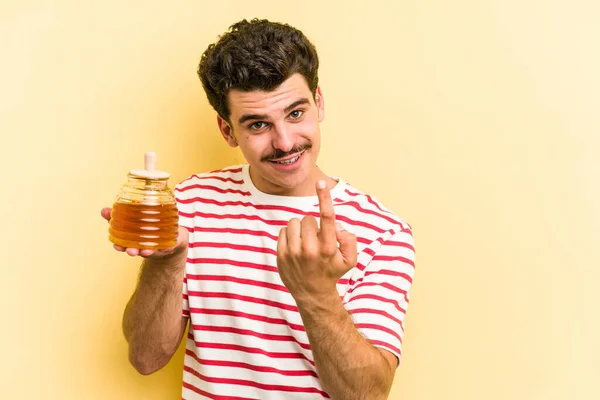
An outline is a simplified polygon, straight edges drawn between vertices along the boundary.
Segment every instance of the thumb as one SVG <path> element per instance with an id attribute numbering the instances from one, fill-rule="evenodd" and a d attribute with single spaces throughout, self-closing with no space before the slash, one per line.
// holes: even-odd
<path id="1" fill-rule="evenodd" d="M 357 264 L 357 240 L 356 236 L 350 232 L 346 231 L 339 223 L 336 223 L 336 237 L 339 244 L 339 250 L 343 258 L 345 263 L 353 267 Z"/>
<path id="2" fill-rule="evenodd" d="M 106 221 L 110 221 L 111 217 L 111 213 L 112 209 L 108 207 L 106 207 L 101 210 L 101 215 Z"/>

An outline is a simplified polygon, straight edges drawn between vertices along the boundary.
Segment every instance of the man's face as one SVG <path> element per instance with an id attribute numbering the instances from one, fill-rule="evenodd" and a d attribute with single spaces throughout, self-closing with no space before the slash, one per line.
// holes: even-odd
<path id="1" fill-rule="evenodd" d="M 319 88 L 315 100 L 303 76 L 299 74 L 294 74 L 273 91 L 267 92 L 259 91 L 245 92 L 237 90 L 231 90 L 228 95 L 231 126 L 219 116 L 218 120 L 220 129 L 227 142 L 234 147 L 238 145 L 250 166 L 251 177 L 257 188 L 265 193 L 292 196 L 301 196 L 314 194 L 314 183 L 321 173 L 315 165 L 320 148 L 320 135 L 319 124 L 324 118 L 323 99 Z"/>

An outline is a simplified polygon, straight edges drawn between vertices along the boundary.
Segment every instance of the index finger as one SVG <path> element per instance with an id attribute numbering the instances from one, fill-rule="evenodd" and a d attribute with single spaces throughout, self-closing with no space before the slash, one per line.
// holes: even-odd
<path id="1" fill-rule="evenodd" d="M 317 183 L 317 195 L 319 200 L 320 218 L 320 229 L 319 236 L 322 241 L 327 242 L 329 241 L 336 242 L 336 229 L 335 214 L 332 199 L 329 191 L 326 186 L 326 182 L 320 179 Z"/>
<path id="2" fill-rule="evenodd" d="M 106 207 L 101 210 L 101 215 L 105 220 L 110 221 L 111 217 L 111 213 L 112 209 L 108 207 Z"/>

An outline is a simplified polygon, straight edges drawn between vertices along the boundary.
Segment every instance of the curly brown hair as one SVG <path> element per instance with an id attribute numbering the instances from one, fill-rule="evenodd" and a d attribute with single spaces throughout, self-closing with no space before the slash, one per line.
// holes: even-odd
<path id="1" fill-rule="evenodd" d="M 228 90 L 233 89 L 244 91 L 260 90 L 265 91 L 273 90 L 295 73 L 300 73 L 305 79 L 314 98 L 318 84 L 318 70 L 319 62 L 316 48 L 301 31 L 289 25 L 256 18 L 249 22 L 245 19 L 232 25 L 226 33 L 219 37 L 218 41 L 208 46 L 201 58 L 198 69 L 198 73 L 210 104 L 221 117 L 230 123 L 230 111 L 227 100 Z"/>

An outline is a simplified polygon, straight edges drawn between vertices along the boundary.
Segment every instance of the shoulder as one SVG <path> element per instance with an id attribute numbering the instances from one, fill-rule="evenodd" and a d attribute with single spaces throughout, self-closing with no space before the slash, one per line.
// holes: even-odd
<path id="1" fill-rule="evenodd" d="M 225 168 L 201 173 L 193 174 L 175 185 L 175 195 L 179 198 L 184 198 L 197 195 L 199 192 L 208 191 L 224 193 L 240 192 L 243 185 L 242 171 L 243 165 L 234 165 Z"/>
<path id="2" fill-rule="evenodd" d="M 345 182 L 342 193 L 339 194 L 336 204 L 344 204 L 352 207 L 348 207 L 355 216 L 366 223 L 379 227 L 381 231 L 397 233 L 401 232 L 412 233 L 412 226 L 403 218 L 398 214 L 390 209 L 380 201 L 373 195 L 364 192 Z"/>
<path id="3" fill-rule="evenodd" d="M 181 190 L 192 187 L 195 185 L 204 184 L 217 184 L 221 185 L 221 183 L 241 184 L 243 183 L 242 178 L 242 171 L 243 165 L 233 165 L 224 168 L 206 172 L 193 174 L 175 185 L 176 190 Z"/>
<path id="4" fill-rule="evenodd" d="M 191 175 L 177 184 L 174 188 L 175 197 L 180 207 L 188 207 L 192 205 L 196 206 L 200 203 L 205 203 L 209 202 L 215 204 L 226 201 L 246 199 L 251 194 L 245 187 L 242 175 L 243 165 L 234 165 L 225 168 Z"/>

